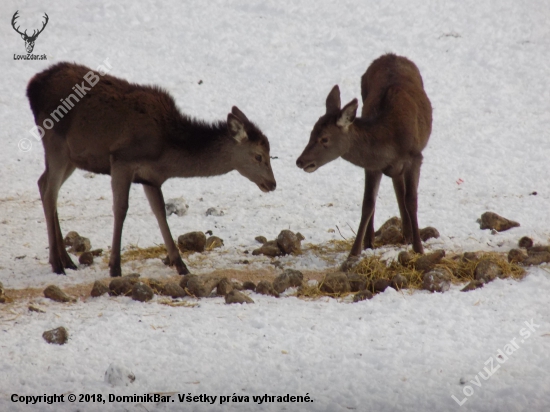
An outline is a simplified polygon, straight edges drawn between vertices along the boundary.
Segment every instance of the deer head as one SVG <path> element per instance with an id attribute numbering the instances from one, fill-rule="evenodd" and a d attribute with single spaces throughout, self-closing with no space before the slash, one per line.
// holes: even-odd
<path id="1" fill-rule="evenodd" d="M 25 42 L 25 46 L 28 54 L 32 53 L 36 39 L 41 32 L 43 31 L 47 24 L 49 19 L 48 14 L 44 13 L 45 20 L 41 29 L 37 31 L 38 30 L 33 30 L 33 34 L 31 36 L 27 35 L 27 30 L 24 32 L 19 31 L 19 26 L 15 27 L 16 21 L 18 17 L 18 11 L 16 11 L 12 18 L 12 26 L 17 33 L 19 33 Z"/>
<path id="2" fill-rule="evenodd" d="M 270 163 L 269 146 L 269 141 L 263 134 L 258 127 L 248 120 L 244 113 L 234 106 L 231 113 L 228 114 L 227 123 L 230 136 L 236 141 L 232 157 L 234 162 L 235 169 L 241 174 L 257 185 L 264 192 L 274 191 L 276 187 L 276 183 Z"/>
<path id="3" fill-rule="evenodd" d="M 348 131 L 349 127 L 355 119 L 358 106 L 358 100 L 354 99 L 341 109 L 340 92 L 337 85 L 333 87 L 326 100 L 326 113 L 318 119 L 310 135 L 310 139 L 306 147 L 301 155 L 296 162 L 297 166 L 307 172 L 312 173 L 320 167 L 334 160 L 348 152 L 350 145 Z"/>

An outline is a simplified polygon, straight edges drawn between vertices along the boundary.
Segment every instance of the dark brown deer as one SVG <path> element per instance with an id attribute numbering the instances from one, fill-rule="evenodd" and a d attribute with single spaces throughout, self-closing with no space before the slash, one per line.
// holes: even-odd
<path id="1" fill-rule="evenodd" d="M 169 256 L 170 265 L 175 265 L 180 274 L 190 273 L 179 254 L 167 224 L 165 206 L 161 185 L 168 179 L 174 177 L 205 177 L 219 175 L 235 170 L 256 184 L 264 193 L 276 189 L 276 182 L 270 165 L 269 142 L 262 132 L 235 106 L 226 120 L 210 124 L 190 118 L 179 111 L 172 97 L 160 88 L 133 84 L 106 74 L 98 74 L 84 66 L 67 63 L 59 63 L 34 76 L 28 84 L 27 94 L 37 127 L 42 129 L 46 168 L 38 183 L 46 219 L 49 243 L 49 260 L 55 273 L 64 274 L 64 268 L 77 269 L 64 247 L 56 206 L 59 189 L 76 168 L 110 175 L 114 201 L 114 229 L 110 262 L 110 276 L 121 276 L 120 255 L 122 226 L 128 209 L 129 191 L 132 183 L 141 183 L 160 228 Z"/>
<path id="2" fill-rule="evenodd" d="M 47 24 L 49 20 L 48 14 L 44 13 L 45 20 L 41 29 L 39 30 L 33 30 L 33 35 L 27 35 L 27 29 L 23 32 L 19 31 L 19 26 L 15 26 L 18 15 L 18 11 L 16 11 L 12 18 L 12 26 L 17 33 L 19 33 L 25 42 L 26 52 L 31 54 L 34 48 L 35 42 L 39 34 L 43 31 Z"/>
<path id="3" fill-rule="evenodd" d="M 372 248 L 374 239 L 374 215 L 376 198 L 382 174 L 392 178 L 402 221 L 402 228 L 405 241 L 413 244 L 414 252 L 423 253 L 423 248 L 419 234 L 417 215 L 417 192 L 421 165 L 423 157 L 421 153 L 427 144 L 431 132 L 432 118 L 431 104 L 424 90 L 421 75 L 415 64 L 406 58 L 387 53 L 375 60 L 368 68 L 361 80 L 363 105 L 361 118 L 356 118 L 358 103 L 356 98 L 341 109 L 339 86 L 334 86 L 326 100 L 326 114 L 319 118 L 311 133 L 309 142 L 296 163 L 298 167 L 310 173 L 340 156 L 355 165 L 365 169 L 365 187 L 361 220 L 350 254 L 350 259 L 359 255 L 363 248 Z"/>

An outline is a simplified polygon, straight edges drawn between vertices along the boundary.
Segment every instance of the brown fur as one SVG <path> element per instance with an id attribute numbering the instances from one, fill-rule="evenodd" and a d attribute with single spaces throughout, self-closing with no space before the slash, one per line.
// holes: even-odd
<path id="1" fill-rule="evenodd" d="M 209 124 L 193 119 L 179 112 L 171 96 L 158 87 L 136 85 L 110 75 L 100 75 L 83 66 L 69 63 L 60 63 L 34 76 L 29 83 L 27 93 L 36 124 L 44 127 L 44 120 L 53 118 L 54 111 L 59 108 L 63 99 L 72 103 L 73 107 L 58 120 L 51 129 L 46 129 L 43 138 L 45 153 L 46 170 L 38 182 L 47 222 L 51 265 L 55 273 L 64 273 L 64 268 L 76 268 L 65 250 L 58 220 L 56 202 L 60 187 L 76 168 L 111 175 L 114 203 L 113 209 L 115 222 L 110 264 L 110 276 L 120 276 L 120 244 L 123 223 L 127 212 L 130 183 L 142 183 L 146 194 L 160 227 L 172 263 L 180 274 L 189 273 L 176 248 L 168 227 L 161 185 L 171 177 L 204 177 L 224 174 L 236 170 L 255 183 L 265 192 L 274 190 L 276 185 L 270 163 L 268 138 L 235 106 L 226 121 Z M 91 87 L 84 80 L 88 73 L 99 77 L 99 81 L 80 98 L 73 88 L 76 84 Z"/>
<path id="2" fill-rule="evenodd" d="M 404 57 L 388 54 L 377 58 L 368 68 L 361 80 L 363 105 L 361 118 L 356 118 L 357 100 L 353 100 L 341 109 L 339 88 L 335 86 L 327 97 L 326 105 L 327 111 L 315 124 L 308 144 L 297 161 L 297 166 L 311 173 L 339 156 L 365 170 L 365 188 L 361 220 L 355 241 L 349 256 L 358 256 L 364 247 L 372 248 L 374 237 L 374 214 L 376 198 L 382 173 L 392 178 L 402 220 L 404 237 L 408 242 L 412 242 L 414 250 L 418 253 L 424 253 L 419 234 L 417 216 L 417 193 L 423 150 L 427 144 L 431 132 L 432 118 L 431 104 L 424 90 L 422 78 L 415 64 Z"/>

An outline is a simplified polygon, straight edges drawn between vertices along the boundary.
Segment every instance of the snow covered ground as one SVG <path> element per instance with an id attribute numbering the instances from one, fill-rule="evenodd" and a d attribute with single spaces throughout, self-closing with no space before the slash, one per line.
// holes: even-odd
<path id="1" fill-rule="evenodd" d="M 27 132 L 34 124 L 25 94 L 26 83 L 35 73 L 55 62 L 69 60 L 95 68 L 108 58 L 114 75 L 139 83 L 158 84 L 168 89 L 184 112 L 208 120 L 223 119 L 235 104 L 269 136 L 278 190 L 266 195 L 236 172 L 218 178 L 173 180 L 163 186 L 165 197 L 184 197 L 191 208 L 184 217 L 168 217 L 174 237 L 193 230 L 212 230 L 225 241 L 225 249 L 204 260 L 188 259 L 190 270 L 203 274 L 215 268 L 237 268 L 244 250 L 256 247 L 255 236 L 275 237 L 283 228 L 303 233 L 308 243 L 320 244 L 339 237 L 336 225 L 348 239 L 359 222 L 364 173 L 340 159 L 308 175 L 294 165 L 334 83 L 340 85 L 343 103 L 360 96 L 360 77 L 373 59 L 388 51 L 407 56 L 418 65 L 434 109 L 433 133 L 424 154 L 419 196 L 419 225 L 437 227 L 442 237 L 427 242 L 427 249 L 509 251 L 524 234 L 545 245 L 550 241 L 550 182 L 548 172 L 550 113 L 550 34 L 548 2 L 505 0 L 497 2 L 386 1 L 168 1 L 156 3 L 95 1 L 60 3 L 2 1 L 0 119 L 2 125 L 0 165 L 0 280 L 7 289 L 44 286 L 53 283 L 62 287 L 105 278 L 109 272 L 101 264 L 60 276 L 50 273 L 46 228 L 36 183 L 44 167 L 42 145 Z M 67 305 L 35 300 L 47 313 L 29 313 L 25 301 L 0 308 L 0 409 L 12 411 L 165 410 L 231 410 L 392 411 L 396 410 L 541 411 L 550 410 L 550 277 L 547 267 L 530 269 L 524 281 L 498 280 L 480 290 L 461 294 L 456 287 L 444 294 L 386 292 L 369 301 L 353 304 L 326 299 L 308 303 L 294 298 L 277 299 L 253 295 L 256 305 L 227 307 L 220 298 L 204 299 L 192 308 L 137 303 L 127 298 L 102 297 Z M 111 243 L 112 197 L 108 176 L 89 177 L 77 170 L 62 188 L 58 205 L 62 231 L 74 230 L 90 238 L 93 246 L 106 249 Z M 174 403 L 75 403 L 26 405 L 12 402 L 12 395 L 94 394 L 141 395 L 148 393 L 170 393 Z M 124 226 L 123 245 L 151 246 L 163 242 L 140 186 L 132 187 L 129 213 Z M 13 54 L 25 54 L 24 42 L 8 23 L 17 9 L 21 27 L 40 27 L 43 13 L 49 13 L 49 24 L 36 40 L 34 54 L 47 54 L 48 61 L 14 61 Z M 521 227 L 495 235 L 480 230 L 475 220 L 488 209 L 521 223 Z M 390 180 L 384 178 L 377 203 L 376 227 L 398 212 Z M 105 384 L 103 375 L 111 363 L 128 367 L 137 377 L 128 387 Z M 282 259 L 289 268 L 329 270 L 326 262 L 307 255 Z M 68 327 L 70 343 L 59 347 L 44 343 L 41 332 L 59 326 Z M 309 395 L 310 403 L 253 403 L 253 395 Z M 139 268 L 144 276 L 169 277 L 174 272 L 157 261 Z M 218 396 L 215 405 L 180 403 L 176 394 Z M 250 403 L 220 403 L 220 396 L 250 396 Z M 224 210 L 224 217 L 204 216 L 209 206 Z M 31 140 L 33 147 L 25 153 L 17 147 L 23 137 Z M 251 267 L 270 266 L 267 258 L 256 258 Z"/>

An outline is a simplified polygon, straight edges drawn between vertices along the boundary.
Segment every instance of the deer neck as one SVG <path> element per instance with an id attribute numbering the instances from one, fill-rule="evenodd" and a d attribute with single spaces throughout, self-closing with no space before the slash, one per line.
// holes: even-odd
<path id="1" fill-rule="evenodd" d="M 176 145 L 175 150 L 171 151 L 173 159 L 171 161 L 173 165 L 177 165 L 177 170 L 174 170 L 174 177 L 205 177 L 221 175 L 234 170 L 233 159 L 233 153 L 236 143 L 228 134 L 227 125 L 221 122 L 214 126 L 207 124 L 196 124 L 190 129 L 185 129 L 188 135 L 194 134 L 189 138 L 183 137 Z M 200 135 L 200 139 L 195 137 Z"/>
<path id="2" fill-rule="evenodd" d="M 348 145 L 348 149 L 342 157 L 353 164 L 362 167 L 371 162 L 376 150 L 377 143 L 375 137 L 374 139 L 375 131 L 373 125 L 365 119 L 360 118 L 356 118 L 354 122 L 350 125 L 346 135 L 349 142 Z"/>

